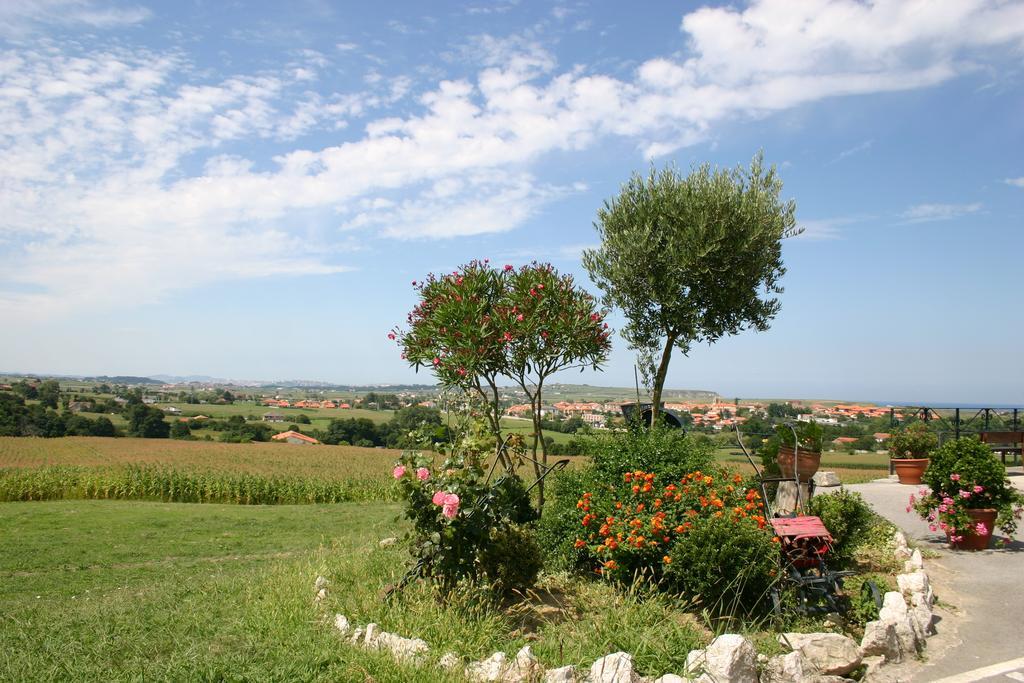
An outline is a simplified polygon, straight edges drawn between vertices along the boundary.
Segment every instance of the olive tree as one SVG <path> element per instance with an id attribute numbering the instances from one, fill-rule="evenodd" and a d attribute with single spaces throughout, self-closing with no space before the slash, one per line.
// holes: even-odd
<path id="1" fill-rule="evenodd" d="M 695 343 L 711 343 L 745 329 L 766 330 L 779 310 L 780 279 L 784 274 L 780 242 L 800 232 L 795 226 L 795 202 L 781 200 L 782 183 L 773 167 L 764 168 L 762 154 L 756 155 L 749 168 L 715 169 L 705 163 L 683 178 L 673 166 L 651 171 L 646 177 L 635 173 L 616 197 L 604 203 L 595 226 L 602 240 L 599 247 L 584 251 L 583 264 L 604 295 L 604 304 L 620 308 L 628 321 L 621 334 L 639 355 L 641 369 L 652 392 L 652 426 L 658 418 L 665 380 L 673 351 L 677 349 L 686 355 Z"/>

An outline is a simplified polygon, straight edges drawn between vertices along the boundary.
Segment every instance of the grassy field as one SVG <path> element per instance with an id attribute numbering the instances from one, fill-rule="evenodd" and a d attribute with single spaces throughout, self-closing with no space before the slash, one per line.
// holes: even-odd
<path id="1" fill-rule="evenodd" d="M 394 504 L 252 507 L 99 501 L 0 504 L 0 680 L 69 680 L 450 681 L 453 677 L 428 665 L 419 670 L 398 665 L 385 655 L 350 647 L 334 633 L 324 617 L 339 611 L 361 625 L 373 621 L 386 630 L 421 637 L 431 646 L 431 663 L 449 649 L 468 658 L 483 658 L 498 648 L 513 653 L 528 641 L 544 664 L 585 663 L 620 648 L 634 653 L 641 672 L 657 675 L 669 669 L 680 670 L 687 651 L 706 642 L 709 634 L 665 599 L 641 600 L 614 592 L 606 585 L 550 577 L 537 595 L 508 610 L 485 609 L 468 595 L 440 603 L 427 587 L 414 584 L 390 602 L 380 600 L 379 591 L 404 573 L 407 555 L 403 547 L 378 548 L 378 539 L 402 532 Z M 332 583 L 324 611 L 312 605 L 315 576 L 324 574 Z"/>

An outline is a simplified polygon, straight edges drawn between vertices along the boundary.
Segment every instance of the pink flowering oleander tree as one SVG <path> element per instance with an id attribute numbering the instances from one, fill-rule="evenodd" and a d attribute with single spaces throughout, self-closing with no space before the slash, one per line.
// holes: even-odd
<path id="1" fill-rule="evenodd" d="M 947 442 L 931 453 L 929 466 L 922 478 L 926 487 L 911 495 L 906 511 L 917 513 L 928 522 L 932 531 L 941 531 L 947 533 L 951 542 L 958 543 L 967 535 L 984 536 L 992 531 L 972 522 L 967 510 L 992 509 L 997 511 L 996 526 L 1012 539 L 1022 512 L 1024 495 L 1015 489 L 1007 477 L 1005 469 L 986 445 L 974 438 L 963 438 Z"/>
<path id="2" fill-rule="evenodd" d="M 533 427 L 532 451 L 535 471 L 538 478 L 548 462 L 547 447 L 543 439 L 542 422 L 544 382 L 554 373 L 570 369 L 599 368 L 607 359 L 610 348 L 610 330 L 604 319 L 608 311 L 598 307 L 593 296 L 576 286 L 571 275 L 562 275 L 549 264 L 533 262 L 516 270 L 506 271 L 505 294 L 495 316 L 504 326 L 506 373 L 522 388 L 531 404 Z M 544 508 L 544 489 L 542 480 L 538 487 L 539 508 Z"/>
<path id="3" fill-rule="evenodd" d="M 431 370 L 443 387 L 462 391 L 481 400 L 484 406 L 484 416 L 496 443 L 496 455 L 506 468 L 512 465 L 501 448 L 500 401 L 499 380 L 505 367 L 504 338 L 504 323 L 494 315 L 505 295 L 506 271 L 492 268 L 487 261 L 475 260 L 449 274 L 437 275 L 431 274 L 422 282 L 413 281 L 420 300 L 407 317 L 408 329 L 396 328 L 387 335 L 402 347 L 402 358 L 417 369 L 425 367 Z"/>

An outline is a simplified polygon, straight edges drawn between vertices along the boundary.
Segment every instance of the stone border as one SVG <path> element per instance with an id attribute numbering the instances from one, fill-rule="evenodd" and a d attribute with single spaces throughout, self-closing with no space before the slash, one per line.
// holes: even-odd
<path id="1" fill-rule="evenodd" d="M 832 633 L 783 633 L 778 636 L 779 642 L 793 650 L 787 654 L 769 658 L 757 655 L 751 642 L 740 634 L 727 634 L 716 637 L 706 648 L 690 651 L 687 657 L 687 671 L 697 673 L 687 677 L 669 673 L 653 680 L 636 674 L 631 655 L 622 651 L 597 659 L 585 673 L 570 665 L 546 671 L 527 644 L 511 659 L 505 652 L 496 652 L 486 659 L 464 665 L 462 657 L 450 652 L 443 654 L 437 663 L 440 668 L 453 672 L 460 671 L 468 680 L 483 683 L 681 683 L 840 683 L 851 680 L 844 677 L 866 665 L 867 669 L 862 681 L 886 679 L 883 667 L 918 657 L 926 647 L 926 638 L 934 634 L 932 609 L 934 596 L 920 550 L 910 550 L 903 532 L 897 531 L 893 537 L 895 559 L 904 561 L 904 571 L 896 577 L 899 590 L 885 593 L 878 620 L 868 622 L 860 645 L 848 636 Z M 419 666 L 424 664 L 431 650 L 426 642 L 418 638 L 408 638 L 381 630 L 375 622 L 362 627 L 354 627 L 344 615 L 336 614 L 333 626 L 350 644 L 368 649 L 388 651 L 395 660 Z M 328 580 L 318 575 L 314 585 L 314 605 L 320 605 L 327 597 Z"/>

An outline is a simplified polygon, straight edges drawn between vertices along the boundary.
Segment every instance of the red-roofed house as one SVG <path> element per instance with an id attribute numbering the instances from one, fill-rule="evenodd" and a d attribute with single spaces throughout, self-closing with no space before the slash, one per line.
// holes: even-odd
<path id="1" fill-rule="evenodd" d="M 320 443 L 317 439 L 310 437 L 299 432 L 293 431 L 282 432 L 271 437 L 273 441 L 282 441 L 290 444 L 305 445 L 315 445 Z"/>

